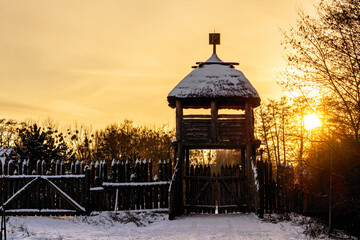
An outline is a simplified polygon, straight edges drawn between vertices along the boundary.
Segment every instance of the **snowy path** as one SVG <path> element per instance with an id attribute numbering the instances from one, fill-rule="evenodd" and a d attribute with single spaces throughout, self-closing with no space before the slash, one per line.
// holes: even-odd
<path id="1" fill-rule="evenodd" d="M 101 239 L 107 240 L 112 239 L 154 239 L 152 240 L 171 239 L 209 240 L 216 239 L 236 240 L 245 239 L 307 239 L 302 233 L 303 229 L 289 222 L 281 222 L 276 224 L 260 221 L 256 215 L 252 214 L 210 215 L 194 215 L 181 217 L 173 221 L 169 221 L 166 214 L 153 214 L 127 215 L 115 220 L 107 213 L 102 213 L 101 215 L 88 217 L 81 216 L 77 217 L 52 218 L 48 217 L 10 217 L 7 225 L 8 229 L 8 239 L 25 239 L 29 240 L 42 239 Z M 120 222 L 133 217 L 137 225 L 133 222 Z"/>

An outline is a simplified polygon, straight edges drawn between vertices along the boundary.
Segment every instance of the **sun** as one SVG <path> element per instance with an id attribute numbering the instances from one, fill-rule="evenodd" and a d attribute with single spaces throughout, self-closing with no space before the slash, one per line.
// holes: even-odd
<path id="1" fill-rule="evenodd" d="M 321 126 L 321 122 L 319 118 L 316 114 L 309 114 L 311 115 L 306 115 L 304 118 L 305 129 L 308 130 L 310 130 L 317 127 Z"/>

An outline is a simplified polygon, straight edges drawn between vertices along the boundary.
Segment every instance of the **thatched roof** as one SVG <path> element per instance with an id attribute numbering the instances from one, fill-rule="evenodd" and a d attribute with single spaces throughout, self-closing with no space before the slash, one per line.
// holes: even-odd
<path id="1" fill-rule="evenodd" d="M 209 107 L 212 100 L 216 100 L 220 108 L 243 108 L 246 102 L 250 103 L 254 108 L 260 104 L 260 97 L 255 89 L 241 71 L 235 69 L 233 65 L 237 65 L 237 63 L 228 63 L 221 61 L 215 53 L 205 62 L 200 62 L 198 66 L 180 82 L 175 87 L 168 95 L 169 106 L 174 108 L 177 100 L 182 101 L 184 107 L 195 107 L 193 108 Z"/>

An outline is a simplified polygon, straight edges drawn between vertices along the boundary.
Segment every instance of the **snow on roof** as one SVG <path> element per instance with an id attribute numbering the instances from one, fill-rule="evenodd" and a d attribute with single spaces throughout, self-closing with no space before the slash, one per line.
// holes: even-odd
<path id="1" fill-rule="evenodd" d="M 216 53 L 213 53 L 211 57 L 205 62 L 209 63 L 224 63 L 217 55 Z"/>
<path id="2" fill-rule="evenodd" d="M 168 95 L 168 99 L 170 107 L 175 107 L 175 99 L 202 98 L 241 98 L 244 102 L 244 99 L 249 99 L 249 101 L 254 101 L 256 106 L 260 103 L 260 98 L 256 90 L 242 72 L 232 67 L 237 63 L 229 63 L 223 62 L 215 53 L 205 62 L 200 62 L 198 67 L 189 74 L 181 81 L 177 85 Z"/>

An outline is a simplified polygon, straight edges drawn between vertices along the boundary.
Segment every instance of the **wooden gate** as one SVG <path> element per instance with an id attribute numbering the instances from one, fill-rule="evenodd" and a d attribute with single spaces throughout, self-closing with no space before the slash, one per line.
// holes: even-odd
<path id="1" fill-rule="evenodd" d="M 184 208 L 189 213 L 193 212 L 198 213 L 220 213 L 244 211 L 246 208 L 245 175 L 243 169 L 241 169 L 241 165 L 237 165 L 221 167 L 221 170 L 217 173 L 208 165 L 198 165 L 195 167 L 191 165 L 190 170 L 184 178 L 185 186 L 185 201 Z"/>
<path id="2" fill-rule="evenodd" d="M 59 175 L 55 176 L 39 175 L 16 175 L 12 176 L 0 176 L 0 209 L 8 215 L 67 215 L 82 214 L 86 213 L 86 208 L 88 204 L 88 190 L 89 188 L 88 181 L 85 175 Z"/>

